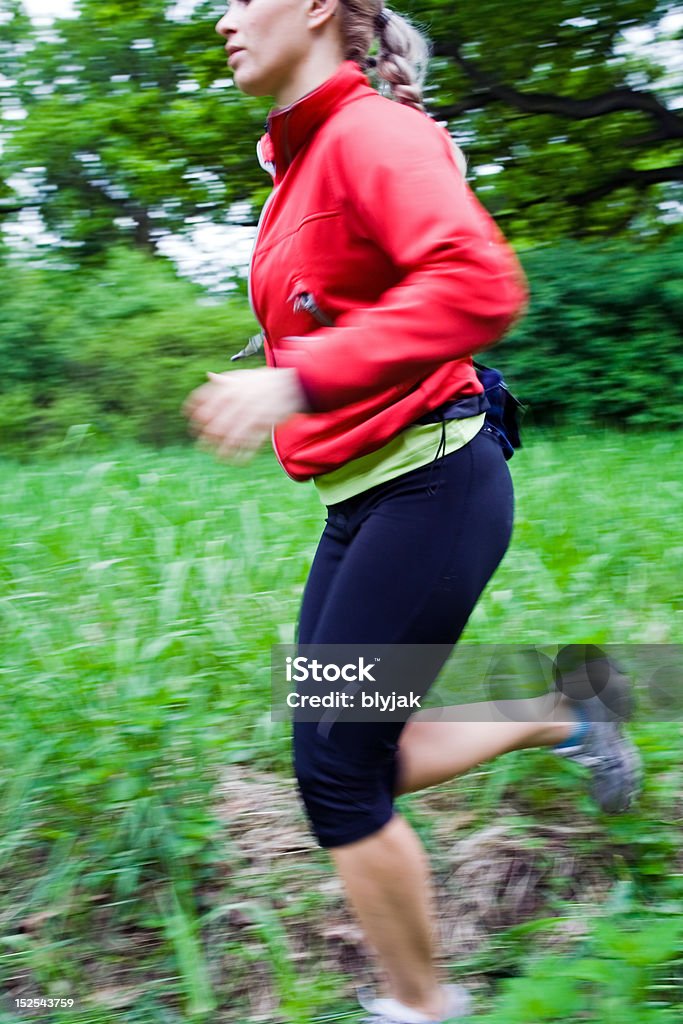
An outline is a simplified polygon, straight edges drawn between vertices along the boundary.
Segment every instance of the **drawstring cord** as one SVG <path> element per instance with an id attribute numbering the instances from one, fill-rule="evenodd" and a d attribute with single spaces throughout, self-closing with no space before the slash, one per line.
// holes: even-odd
<path id="1" fill-rule="evenodd" d="M 446 421 L 444 416 L 441 420 L 441 435 L 436 454 L 430 465 L 430 470 L 428 480 L 427 494 L 432 495 L 436 493 L 436 488 L 432 481 L 435 464 L 445 455 L 446 443 Z"/>

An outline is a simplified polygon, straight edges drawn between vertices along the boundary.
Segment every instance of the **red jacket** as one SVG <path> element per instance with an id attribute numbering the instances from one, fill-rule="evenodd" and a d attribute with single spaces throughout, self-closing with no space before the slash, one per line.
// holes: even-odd
<path id="1" fill-rule="evenodd" d="M 274 431 L 275 450 L 288 475 L 299 481 L 327 471 L 378 448 L 417 418 L 450 398 L 482 391 L 469 357 L 499 339 L 517 316 L 527 296 L 519 264 L 490 216 L 473 196 L 455 165 L 452 143 L 446 131 L 422 113 L 377 94 L 355 62 L 344 62 L 331 78 L 291 106 L 270 114 L 268 134 L 259 142 L 259 159 L 275 176 L 275 186 L 262 215 L 250 273 L 251 301 L 264 333 L 267 364 L 297 369 L 313 412 L 294 416 Z"/>

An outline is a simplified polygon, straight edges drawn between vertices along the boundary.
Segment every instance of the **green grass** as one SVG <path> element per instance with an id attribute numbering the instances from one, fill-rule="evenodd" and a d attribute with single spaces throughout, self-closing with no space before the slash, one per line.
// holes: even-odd
<path id="1" fill-rule="evenodd" d="M 312 487 L 288 482 L 270 455 L 262 455 L 247 469 L 226 468 L 198 451 L 128 449 L 103 456 L 76 455 L 24 464 L 0 463 L 3 527 L 0 535 L 2 730 L 0 734 L 0 982 L 8 994 L 0 1005 L 0 1020 L 175 1022 L 182 1020 L 251 1021 L 239 994 L 245 973 L 267 966 L 280 997 L 280 1019 L 302 1021 L 335 1005 L 334 978 L 300 974 L 290 943 L 298 914 L 273 905 L 274 875 L 239 890 L 223 868 L 232 856 L 224 824 L 216 818 L 214 788 L 225 765 L 234 764 L 288 774 L 288 729 L 269 720 L 270 646 L 291 640 L 307 569 L 325 516 Z M 511 464 L 518 493 L 514 544 L 468 625 L 467 640 L 488 643 L 683 643 L 683 536 L 683 454 L 676 434 L 634 436 L 596 432 L 564 439 L 535 436 Z M 680 725 L 642 726 L 635 732 L 652 773 L 641 813 L 604 825 L 587 841 L 586 856 L 607 856 L 615 883 L 627 876 L 634 888 L 631 909 L 681 899 L 680 883 L 672 878 L 680 845 Z M 490 821 L 510 792 L 523 793 L 521 812 L 541 821 L 554 800 L 590 818 L 592 812 L 571 771 L 558 772 L 543 752 L 523 752 L 472 772 L 456 785 L 472 830 Z M 217 950 L 205 940 L 216 910 L 206 894 L 217 890 L 230 906 L 250 903 L 249 943 Z M 80 1009 L 18 1017 L 11 1001 L 17 996 L 63 994 L 78 995 Z M 406 808 L 438 858 L 433 816 L 412 799 Z M 85 1003 L 85 996 L 110 987 L 131 991 L 102 1003 Z M 315 915 L 324 905 L 313 892 L 300 913 Z M 325 872 L 323 856 L 314 856 L 315 871 Z M 521 970 L 527 949 L 514 956 Z"/>

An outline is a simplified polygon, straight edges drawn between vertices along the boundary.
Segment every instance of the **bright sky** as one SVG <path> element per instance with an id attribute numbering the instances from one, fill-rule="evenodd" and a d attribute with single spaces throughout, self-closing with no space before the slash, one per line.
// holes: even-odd
<path id="1" fill-rule="evenodd" d="M 55 18 L 68 16 L 73 13 L 73 3 L 69 0 L 23 0 L 24 7 L 32 18 Z"/>
<path id="2" fill-rule="evenodd" d="M 51 18 L 68 16 L 74 12 L 74 0 L 23 0 L 24 6 L 30 15 L 37 18 Z M 672 13 L 662 21 L 662 27 L 665 32 L 675 32 L 683 27 L 683 13 Z M 195 0 L 178 0 L 174 5 L 179 11 L 191 10 L 194 5 Z"/>
<path id="3" fill-rule="evenodd" d="M 48 19 L 71 16 L 74 12 L 74 3 L 70 0 L 23 0 L 24 7 L 33 18 L 40 19 Z M 174 7 L 180 15 L 192 10 L 196 0 L 176 0 Z"/>

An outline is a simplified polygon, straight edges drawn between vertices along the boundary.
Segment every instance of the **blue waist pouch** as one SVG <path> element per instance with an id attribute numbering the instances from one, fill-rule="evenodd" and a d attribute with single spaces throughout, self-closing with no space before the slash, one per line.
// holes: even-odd
<path id="1" fill-rule="evenodd" d="M 469 396 L 447 402 L 416 420 L 418 424 L 436 423 L 454 419 L 465 419 L 485 412 L 485 422 L 482 430 L 491 434 L 499 443 L 507 460 L 511 458 L 515 450 L 522 447 L 520 435 L 520 422 L 525 409 L 521 402 L 511 393 L 500 371 L 474 362 L 475 370 L 484 390 L 481 394 Z"/>

